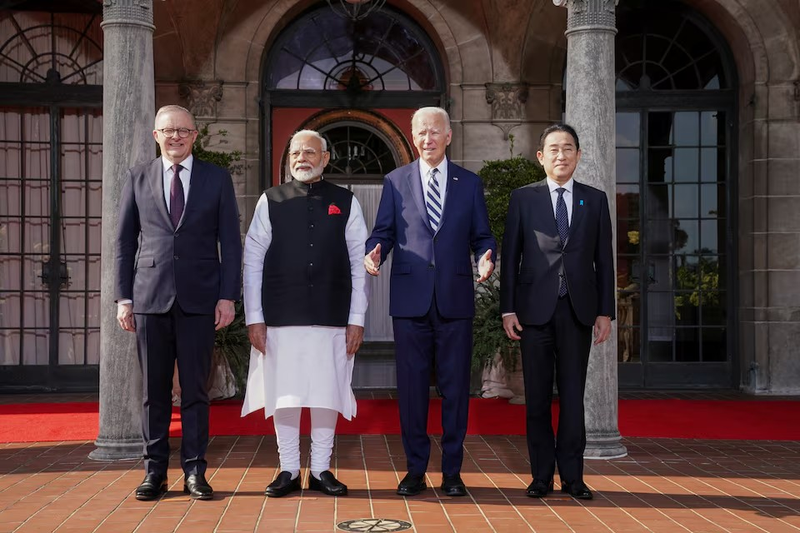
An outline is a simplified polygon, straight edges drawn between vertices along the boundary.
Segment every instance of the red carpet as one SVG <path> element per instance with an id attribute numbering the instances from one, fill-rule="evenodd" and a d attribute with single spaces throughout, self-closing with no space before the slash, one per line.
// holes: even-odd
<path id="1" fill-rule="evenodd" d="M 742 400 L 729 401 L 677 400 L 619 400 L 619 430 L 626 437 L 768 440 L 800 440 L 800 401 Z M 0 442 L 26 442 L 94 440 L 98 432 L 98 403 L 48 403 L 44 404 L 16 404 L 0 405 Z M 471 399 L 468 434 L 501 435 L 522 435 L 525 431 L 524 406 L 510 404 L 505 400 Z M 358 418 L 350 422 L 340 419 L 337 434 L 399 434 L 398 407 L 395 400 L 358 400 Z M 227 401 L 211 404 L 211 435 L 256 435 L 273 434 L 272 420 L 265 420 L 259 411 L 240 419 L 241 401 Z M 432 400 L 429 418 L 429 433 L 440 434 L 441 400 Z M 179 410 L 175 409 L 170 434 L 180 436 Z M 308 417 L 305 411 L 302 424 L 304 434 L 308 434 Z M 557 404 L 552 410 L 557 417 Z"/>

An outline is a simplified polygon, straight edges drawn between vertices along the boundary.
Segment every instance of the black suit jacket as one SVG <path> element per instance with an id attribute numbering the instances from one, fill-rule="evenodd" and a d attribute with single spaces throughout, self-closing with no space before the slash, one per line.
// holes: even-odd
<path id="1" fill-rule="evenodd" d="M 547 323 L 553 315 L 558 298 L 559 276 L 563 264 L 568 286 L 568 294 L 577 317 L 584 325 L 593 325 L 597 316 L 615 317 L 614 275 L 611 221 L 606 193 L 590 186 L 574 182 L 572 219 L 568 238 L 562 250 L 557 229 L 550 195 L 546 180 L 513 190 L 511 196 L 501 253 L 501 313 L 515 313 L 521 324 L 540 325 Z"/>
<path id="2" fill-rule="evenodd" d="M 135 313 L 166 313 L 177 299 L 182 309 L 188 313 L 213 314 L 218 299 L 238 300 L 241 293 L 241 243 L 238 210 L 230 174 L 221 168 L 194 158 L 191 174 L 189 192 L 184 212 L 177 228 L 173 228 L 166 205 L 163 189 L 163 166 L 161 157 L 127 171 L 121 197 L 116 249 L 116 299 L 133 299 Z"/>

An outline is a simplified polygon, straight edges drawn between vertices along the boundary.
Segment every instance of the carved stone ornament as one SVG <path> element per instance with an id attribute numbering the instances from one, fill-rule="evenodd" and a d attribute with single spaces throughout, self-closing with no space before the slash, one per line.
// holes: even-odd
<path id="1" fill-rule="evenodd" d="M 504 140 L 508 139 L 509 132 L 525 120 L 525 106 L 528 96 L 528 89 L 527 85 L 516 83 L 486 83 L 486 102 L 491 105 L 492 113 L 492 124 L 503 130 Z"/>
<path id="2" fill-rule="evenodd" d="M 616 31 L 615 7 L 620 0 L 552 0 L 554 5 L 558 7 L 566 7 L 568 11 L 567 32 L 577 29 L 603 29 Z"/>
<path id="3" fill-rule="evenodd" d="M 207 83 L 204 81 L 193 81 L 179 84 L 179 95 L 186 103 L 186 107 L 197 117 L 205 116 L 208 117 L 216 115 L 216 103 L 222 99 L 223 93 L 222 82 L 215 82 Z"/>
<path id="4" fill-rule="evenodd" d="M 116 24 L 145 26 L 154 30 L 153 21 L 153 17 L 152 0 L 103 0 L 103 24 Z"/>
<path id="5" fill-rule="evenodd" d="M 528 93 L 528 87 L 522 84 L 502 83 L 486 83 L 486 102 L 492 106 L 492 120 L 513 120 L 520 121 L 524 119 L 524 105 L 527 101 Z"/>

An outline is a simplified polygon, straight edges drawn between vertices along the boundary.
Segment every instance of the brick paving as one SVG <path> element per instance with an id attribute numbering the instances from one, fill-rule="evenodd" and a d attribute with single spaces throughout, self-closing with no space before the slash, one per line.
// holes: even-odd
<path id="1" fill-rule="evenodd" d="M 756 441 L 725 441 L 625 438 L 629 456 L 612 461 L 586 461 L 586 482 L 595 492 L 595 500 L 579 502 L 557 492 L 542 500 L 527 498 L 523 492 L 530 480 L 524 436 L 468 436 L 462 476 L 470 490 L 466 498 L 447 498 L 438 490 L 440 449 L 435 437 L 428 477 L 429 489 L 418 497 L 404 498 L 395 495 L 395 487 L 406 471 L 400 436 L 338 436 L 333 463 L 336 475 L 350 487 L 348 497 L 332 498 L 308 490 L 278 499 L 264 497 L 263 490 L 278 472 L 278 461 L 275 437 L 213 437 L 209 447 L 209 479 L 216 491 L 215 500 L 194 502 L 182 493 L 183 480 L 177 455 L 173 455 L 169 472 L 170 492 L 158 502 L 138 502 L 132 493 L 143 477 L 141 461 L 98 463 L 86 457 L 94 449 L 93 442 L 0 443 L 0 532 L 22 532 L 335 532 L 339 523 L 360 519 L 389 519 L 409 522 L 416 533 L 553 532 L 648 532 L 659 533 L 688 532 L 800 532 L 800 442 Z M 96 401 L 96 394 L 31 395 L 0 396 L 0 404 L 25 402 Z M 699 399 L 754 399 L 732 391 L 697 393 L 622 393 L 623 398 L 684 397 Z M 384 529 L 363 524 L 352 526 L 360 531 L 400 531 L 385 523 Z M 391 392 L 360 392 L 359 397 L 391 397 Z M 307 461 L 309 440 L 302 437 L 303 456 Z M 172 439 L 173 450 L 178 450 L 179 439 Z M 303 470 L 305 487 L 309 470 Z"/>

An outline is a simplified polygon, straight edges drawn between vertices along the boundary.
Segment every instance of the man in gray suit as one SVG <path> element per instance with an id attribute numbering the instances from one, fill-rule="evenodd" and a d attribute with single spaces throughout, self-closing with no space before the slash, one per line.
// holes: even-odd
<path id="1" fill-rule="evenodd" d="M 184 491 L 195 499 L 212 499 L 213 490 L 205 478 L 208 437 L 209 401 L 207 388 L 216 330 L 226 327 L 234 319 L 234 301 L 239 299 L 241 288 L 241 244 L 238 211 L 230 175 L 225 169 L 192 158 L 192 146 L 198 134 L 192 114 L 182 107 L 171 105 L 158 109 L 153 134 L 161 149 L 161 157 L 128 170 L 121 196 L 116 254 L 118 321 L 123 330 L 136 332 L 138 353 L 143 379 L 143 404 L 142 423 L 146 477 L 135 493 L 138 500 L 154 500 L 166 491 L 169 451 L 168 434 L 172 408 L 171 395 L 173 370 L 177 359 L 181 391 L 181 414 L 182 426 L 181 465 L 185 474 Z"/>

